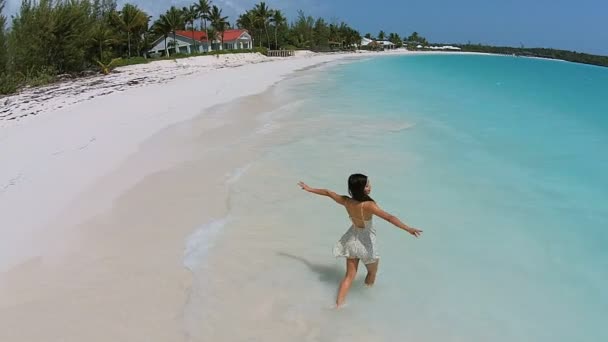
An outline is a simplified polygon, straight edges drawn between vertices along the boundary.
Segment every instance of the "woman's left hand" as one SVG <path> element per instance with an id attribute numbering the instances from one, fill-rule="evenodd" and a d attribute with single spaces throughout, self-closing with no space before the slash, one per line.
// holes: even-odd
<path id="1" fill-rule="evenodd" d="M 408 227 L 407 232 L 416 237 L 419 237 L 420 235 L 423 231 L 412 227 Z"/>

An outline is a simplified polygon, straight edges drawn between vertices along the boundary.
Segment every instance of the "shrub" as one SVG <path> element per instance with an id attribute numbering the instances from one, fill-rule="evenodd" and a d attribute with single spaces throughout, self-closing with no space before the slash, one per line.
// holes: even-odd
<path id="1" fill-rule="evenodd" d="M 6 74 L 2 74 L 0 77 L 0 94 L 4 95 L 14 93 L 23 86 L 23 78 L 16 75 Z"/>

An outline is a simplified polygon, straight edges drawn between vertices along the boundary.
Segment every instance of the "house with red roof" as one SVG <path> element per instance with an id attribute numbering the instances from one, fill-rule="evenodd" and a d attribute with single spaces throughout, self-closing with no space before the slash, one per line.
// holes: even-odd
<path id="1" fill-rule="evenodd" d="M 165 51 L 170 55 L 177 53 L 187 54 L 194 53 L 228 49 L 232 50 L 245 49 L 252 49 L 253 45 L 252 38 L 248 31 L 243 29 L 230 29 L 223 32 L 223 41 L 218 37 L 208 39 L 205 31 L 197 31 L 177 30 L 175 33 L 175 40 L 172 32 L 166 37 L 162 36 L 152 43 L 153 47 L 149 50 L 149 54 L 157 54 L 164 55 Z"/>

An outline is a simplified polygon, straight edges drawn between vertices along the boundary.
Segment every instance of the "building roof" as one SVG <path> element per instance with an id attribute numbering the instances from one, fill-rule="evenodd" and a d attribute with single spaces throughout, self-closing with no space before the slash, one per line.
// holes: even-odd
<path id="1" fill-rule="evenodd" d="M 185 37 L 189 39 L 193 38 L 198 41 L 206 41 L 207 39 L 205 31 L 196 31 L 180 30 L 176 30 L 175 33 L 180 36 Z M 223 41 L 230 41 L 237 40 L 242 35 L 247 32 L 247 30 L 241 29 L 232 29 L 224 31 L 223 36 Z"/>
<path id="2" fill-rule="evenodd" d="M 364 46 L 368 45 L 373 42 L 373 40 L 365 37 L 363 37 L 361 41 L 361 45 Z"/>

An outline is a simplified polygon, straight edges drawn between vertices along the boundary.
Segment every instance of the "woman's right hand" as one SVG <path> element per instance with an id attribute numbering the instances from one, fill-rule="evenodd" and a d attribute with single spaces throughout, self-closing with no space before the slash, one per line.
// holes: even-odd
<path id="1" fill-rule="evenodd" d="M 406 229 L 407 232 L 416 237 L 419 237 L 423 231 L 412 227 L 408 227 L 408 229 Z"/>
<path id="2" fill-rule="evenodd" d="M 310 192 L 311 188 L 312 187 L 310 187 L 306 184 L 304 182 L 300 181 L 299 183 L 298 181 L 298 186 L 300 186 L 302 190 L 304 190 Z"/>

